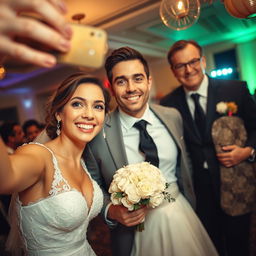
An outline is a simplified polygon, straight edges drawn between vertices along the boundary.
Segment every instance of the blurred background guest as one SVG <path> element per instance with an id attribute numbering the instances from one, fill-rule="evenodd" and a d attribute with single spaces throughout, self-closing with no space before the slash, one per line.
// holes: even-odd
<path id="1" fill-rule="evenodd" d="M 25 121 L 22 127 L 25 135 L 26 142 L 32 142 L 38 135 L 41 131 L 42 130 L 42 126 L 37 120 L 33 119 L 28 119 L 30 120 Z"/>
<path id="2" fill-rule="evenodd" d="M 21 127 L 18 123 L 14 122 L 5 122 L 0 128 L 0 133 L 3 139 L 7 149 L 8 154 L 13 154 L 17 147 L 24 143 L 24 139 L 25 139 L 23 131 Z M 7 216 L 10 200 L 10 196 L 8 195 L 1 195 L 0 198 L 0 251 L 0 255 L 7 255 L 4 249 L 4 245 L 8 235 L 9 231 L 9 225 L 8 221 Z"/>
<path id="3" fill-rule="evenodd" d="M 7 148 L 8 154 L 10 154 L 14 153 L 14 152 L 18 146 L 22 145 L 25 141 L 24 133 L 21 126 L 16 122 L 5 122 L 0 128 L 0 133 Z"/>

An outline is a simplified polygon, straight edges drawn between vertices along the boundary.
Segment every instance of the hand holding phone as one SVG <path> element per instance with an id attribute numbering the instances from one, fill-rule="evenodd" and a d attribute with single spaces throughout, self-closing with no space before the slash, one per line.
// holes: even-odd
<path id="1" fill-rule="evenodd" d="M 78 24 L 71 24 L 73 32 L 73 34 L 71 42 L 71 46 L 70 50 L 66 53 L 62 53 L 58 54 L 57 59 L 58 63 L 63 63 L 87 67 L 98 68 L 102 66 L 106 54 L 108 49 L 107 42 L 107 33 L 102 29 L 90 26 Z"/>

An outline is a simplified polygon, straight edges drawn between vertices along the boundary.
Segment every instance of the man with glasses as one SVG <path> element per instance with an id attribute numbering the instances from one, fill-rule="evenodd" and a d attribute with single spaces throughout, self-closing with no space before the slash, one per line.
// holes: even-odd
<path id="1" fill-rule="evenodd" d="M 168 52 L 168 60 L 173 74 L 182 85 L 162 99 L 160 103 L 162 105 L 176 108 L 181 114 L 183 118 L 184 134 L 186 144 L 192 161 L 193 169 L 193 175 L 197 204 L 197 212 L 219 252 L 221 255 L 236 256 L 249 255 L 249 243 L 250 213 L 237 216 L 229 216 L 221 209 L 220 202 L 220 165 L 227 167 L 231 167 L 245 160 L 253 158 L 256 146 L 256 105 L 249 93 L 245 82 L 237 81 L 213 79 L 209 77 L 205 74 L 206 62 L 205 56 L 203 56 L 202 49 L 195 41 L 180 40 L 175 43 Z M 214 146 L 212 139 L 211 132 L 212 123 L 220 116 L 216 113 L 216 104 L 222 101 L 225 102 L 235 102 L 238 107 L 237 115 L 243 119 L 248 135 L 248 139 L 244 148 L 232 145 L 221 148 L 226 152 L 217 155 Z"/>

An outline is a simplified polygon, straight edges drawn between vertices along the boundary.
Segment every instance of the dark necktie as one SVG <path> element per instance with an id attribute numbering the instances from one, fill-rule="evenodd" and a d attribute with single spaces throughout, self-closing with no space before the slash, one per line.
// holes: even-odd
<path id="1" fill-rule="evenodd" d="M 159 160 L 158 155 L 157 148 L 152 138 L 148 133 L 146 129 L 147 122 L 144 120 L 140 120 L 140 121 L 135 123 L 134 126 L 136 128 L 139 130 L 140 136 L 139 150 L 143 153 L 145 154 L 145 161 L 149 162 L 153 165 L 157 167 L 159 166 Z"/>
<path id="2" fill-rule="evenodd" d="M 191 94 L 191 97 L 194 101 L 195 106 L 194 119 L 197 127 L 202 139 L 203 139 L 205 130 L 206 123 L 206 119 L 205 114 L 201 106 L 199 101 L 200 95 L 197 93 L 193 93 L 195 94 Z"/>

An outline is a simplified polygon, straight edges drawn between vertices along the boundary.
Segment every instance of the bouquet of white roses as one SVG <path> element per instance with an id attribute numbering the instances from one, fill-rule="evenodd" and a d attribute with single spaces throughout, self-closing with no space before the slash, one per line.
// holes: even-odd
<path id="1" fill-rule="evenodd" d="M 170 201 L 176 200 L 170 197 L 172 196 L 165 190 L 169 187 L 161 171 L 156 167 L 146 162 L 136 164 L 131 164 L 119 169 L 115 174 L 112 182 L 109 188 L 109 193 L 111 193 L 111 200 L 114 205 L 122 205 L 126 207 L 129 211 L 132 211 L 140 208 L 141 206 L 146 205 L 149 207 L 154 208 L 161 204 L 165 198 Z M 137 230 L 141 231 L 144 230 L 144 223 L 137 226 Z"/>

